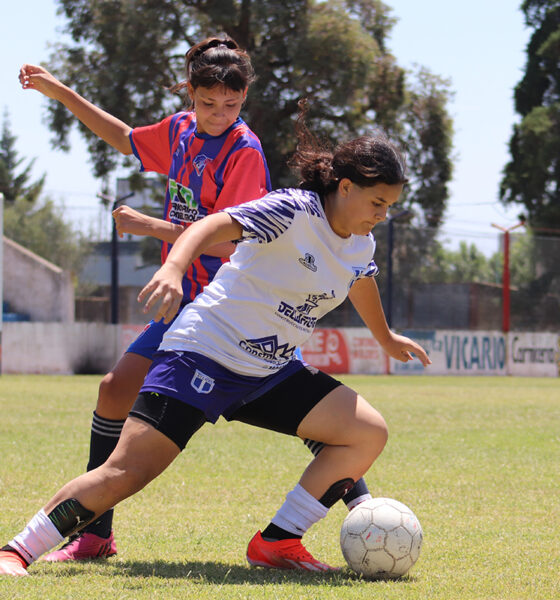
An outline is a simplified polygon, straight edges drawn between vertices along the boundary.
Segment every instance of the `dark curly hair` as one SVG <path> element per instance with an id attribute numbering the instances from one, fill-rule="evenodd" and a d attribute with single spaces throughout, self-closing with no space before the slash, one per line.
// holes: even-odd
<path id="1" fill-rule="evenodd" d="M 243 91 L 255 80 L 255 74 L 248 53 L 240 48 L 235 40 L 227 36 L 223 37 L 210 37 L 191 47 L 185 55 L 185 64 L 186 80 L 171 87 L 170 91 L 175 93 L 185 88 L 189 82 L 195 88 L 200 87 L 211 88 L 217 85 L 223 85 L 234 91 Z"/>
<path id="2" fill-rule="evenodd" d="M 379 183 L 392 184 L 404 184 L 408 181 L 405 174 L 406 168 L 405 159 L 397 147 L 382 133 L 359 137 L 337 146 L 333 149 L 328 145 L 319 141 L 309 130 L 305 122 L 305 117 L 308 111 L 308 104 L 306 98 L 298 102 L 299 112 L 295 126 L 298 143 L 296 151 L 287 164 L 301 177 L 298 187 L 316 192 L 322 197 L 336 190 L 341 179 L 345 178 L 362 187 L 370 187 Z"/>

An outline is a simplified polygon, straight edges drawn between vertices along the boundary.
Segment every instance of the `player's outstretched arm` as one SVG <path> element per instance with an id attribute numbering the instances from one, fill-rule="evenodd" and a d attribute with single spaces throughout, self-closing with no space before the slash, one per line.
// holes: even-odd
<path id="1" fill-rule="evenodd" d="M 351 288 L 349 294 L 350 299 L 362 319 L 388 355 L 403 362 L 407 362 L 413 359 L 412 353 L 416 355 L 424 367 L 432 363 L 426 352 L 420 345 L 409 338 L 395 333 L 390 330 L 386 321 L 377 285 L 373 277 L 365 277 L 355 282 Z"/>
<path id="2" fill-rule="evenodd" d="M 126 234 L 131 234 L 139 236 L 148 236 L 156 238 L 164 242 L 174 244 L 185 228 L 184 226 L 177 224 L 144 214 L 128 206 L 124 205 L 118 207 L 113 211 L 112 215 L 114 219 L 118 235 L 122 238 Z M 230 242 L 224 242 L 207 249 L 204 254 L 219 257 L 229 257 L 235 249 L 235 245 Z"/>
<path id="3" fill-rule="evenodd" d="M 182 278 L 193 260 L 211 248 L 223 243 L 239 239 L 242 234 L 242 226 L 227 213 L 221 212 L 210 215 L 194 223 L 179 236 L 173 246 L 165 262 L 139 294 L 138 301 L 143 302 L 146 298 L 144 313 L 157 306 L 155 320 L 163 319 L 165 323 L 169 323 L 178 310 L 183 296 L 182 285 Z"/>
<path id="4" fill-rule="evenodd" d="M 127 155 L 132 153 L 132 147 L 128 136 L 131 130 L 128 125 L 85 99 L 57 79 L 43 67 L 29 64 L 24 64 L 21 68 L 19 74 L 19 80 L 24 90 L 29 89 L 37 90 L 46 96 L 60 102 L 69 110 L 91 131 L 121 153 Z"/>

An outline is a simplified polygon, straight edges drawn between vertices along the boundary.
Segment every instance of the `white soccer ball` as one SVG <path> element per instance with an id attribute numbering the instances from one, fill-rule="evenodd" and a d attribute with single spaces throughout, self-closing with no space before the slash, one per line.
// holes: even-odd
<path id="1" fill-rule="evenodd" d="M 378 579 L 394 579 L 405 575 L 418 559 L 423 539 L 422 528 L 417 518 L 410 508 L 398 501 L 390 498 L 375 498 L 361 503 L 349 512 L 344 521 L 341 529 L 340 542 L 343 555 L 351 569 L 367 578 Z"/>

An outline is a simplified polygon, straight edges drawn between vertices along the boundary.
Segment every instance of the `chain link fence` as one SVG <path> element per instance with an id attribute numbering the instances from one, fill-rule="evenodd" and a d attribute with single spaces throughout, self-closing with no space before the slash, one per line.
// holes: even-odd
<path id="1" fill-rule="evenodd" d="M 477 241 L 443 245 L 436 230 L 429 228 L 414 228 L 407 224 L 385 222 L 375 230 L 377 245 L 375 260 L 381 270 L 377 280 L 388 322 L 396 330 L 446 329 L 455 330 L 503 330 L 507 300 L 504 296 L 503 276 L 505 264 L 504 249 L 504 234 L 496 232 L 495 252 L 488 253 L 488 238 L 479 247 Z M 560 237 L 529 232 L 509 234 L 509 331 L 560 332 Z M 364 325 L 347 299 L 340 307 L 320 321 L 320 327 L 351 327 Z"/>

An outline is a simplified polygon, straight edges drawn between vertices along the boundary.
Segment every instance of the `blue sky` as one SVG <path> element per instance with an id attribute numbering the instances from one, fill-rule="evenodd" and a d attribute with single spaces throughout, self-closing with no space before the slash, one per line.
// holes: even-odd
<path id="1" fill-rule="evenodd" d="M 516 224 L 520 206 L 505 210 L 498 200 L 498 188 L 502 170 L 509 158 L 507 146 L 513 124 L 518 118 L 513 111 L 513 89 L 522 75 L 530 32 L 525 26 L 520 8 L 521 0 L 472 0 L 468 3 L 445 0 L 386 0 L 398 20 L 388 45 L 400 65 L 409 69 L 415 64 L 425 66 L 434 73 L 450 80 L 454 96 L 449 108 L 454 120 L 455 169 L 442 237 L 453 246 L 461 239 L 474 243 L 487 253 L 497 250 L 497 233 L 489 223 L 494 222 L 507 227 Z M 47 172 L 46 190 L 57 202 L 64 205 L 69 218 L 101 235 L 110 231 L 110 217 L 106 211 L 101 211 L 96 196 L 101 184 L 93 177 L 84 142 L 75 131 L 72 136 L 70 154 L 53 150 L 50 145 L 51 134 L 44 123 L 45 101 L 37 92 L 21 90 L 17 78 L 20 65 L 25 62 L 36 63 L 49 59 L 48 43 L 56 41 L 64 19 L 56 16 L 56 0 L 29 0 L 11 4 L 0 22 L 0 108 L 8 110 L 12 131 L 17 137 L 17 149 L 21 157 L 37 158 L 32 172 L 36 178 Z"/>

